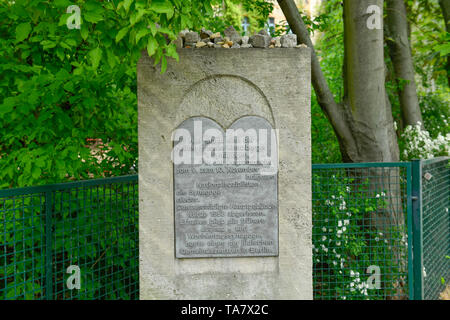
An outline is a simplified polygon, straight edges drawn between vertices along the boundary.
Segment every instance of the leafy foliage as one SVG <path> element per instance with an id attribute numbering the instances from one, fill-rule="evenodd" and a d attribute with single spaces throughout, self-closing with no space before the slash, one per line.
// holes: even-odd
<path id="1" fill-rule="evenodd" d="M 75 2 L 81 9 L 81 29 L 69 29 L 66 23 L 71 14 L 66 12 L 66 8 L 73 3 L 67 0 L 46 1 L 18 0 L 14 2 L 1 1 L 0 6 L 1 32 L 0 68 L 0 188 L 26 186 L 75 179 L 125 174 L 137 166 L 137 134 L 136 63 L 144 49 L 161 65 L 161 72 L 165 70 L 168 58 L 178 59 L 173 41 L 180 30 L 187 28 L 198 28 L 203 25 L 204 17 L 212 14 L 212 1 L 152 0 L 100 1 L 88 0 Z"/>

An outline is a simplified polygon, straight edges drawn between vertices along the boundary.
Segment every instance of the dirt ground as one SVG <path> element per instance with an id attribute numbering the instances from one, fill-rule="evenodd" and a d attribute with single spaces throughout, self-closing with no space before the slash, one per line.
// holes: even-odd
<path id="1" fill-rule="evenodd" d="M 440 299 L 443 300 L 450 300 L 450 285 L 448 285 L 444 291 L 440 294 Z"/>

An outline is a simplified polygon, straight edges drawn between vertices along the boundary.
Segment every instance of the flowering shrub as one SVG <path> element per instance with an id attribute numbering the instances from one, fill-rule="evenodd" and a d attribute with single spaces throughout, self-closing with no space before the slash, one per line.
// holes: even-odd
<path id="1" fill-rule="evenodd" d="M 427 159 L 439 156 L 450 156 L 450 133 L 447 133 L 444 137 L 440 132 L 434 140 L 428 131 L 421 128 L 421 122 L 414 126 L 407 126 L 402 136 L 405 141 L 405 147 L 403 154 L 405 160 L 418 159 Z"/>
<path id="2" fill-rule="evenodd" d="M 344 172 L 343 176 L 326 177 L 327 183 L 323 183 L 324 179 L 319 175 L 314 175 L 314 193 L 318 199 L 313 199 L 313 243 L 314 285 L 315 299 L 383 299 L 395 295 L 403 295 L 396 289 L 405 279 L 404 267 L 407 257 L 407 239 L 404 230 L 404 226 L 393 225 L 388 219 L 376 227 L 373 215 L 382 216 L 389 215 L 388 209 L 392 204 L 387 191 L 370 191 L 370 183 L 367 179 L 362 181 L 347 177 Z M 370 281 L 372 273 L 367 269 L 373 265 L 380 271 L 379 275 L 381 286 L 377 287 Z M 396 208 L 403 211 L 405 208 Z"/>

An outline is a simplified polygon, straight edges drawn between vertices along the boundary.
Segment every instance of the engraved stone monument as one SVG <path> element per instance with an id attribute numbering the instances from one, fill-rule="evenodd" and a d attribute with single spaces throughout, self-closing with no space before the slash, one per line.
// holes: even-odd
<path id="1" fill-rule="evenodd" d="M 138 65 L 139 146 L 140 299 L 312 299 L 310 97 L 310 52 L 308 48 L 278 48 L 274 49 L 179 49 L 180 62 L 169 61 L 166 73 L 162 74 L 145 52 Z"/>
<path id="2" fill-rule="evenodd" d="M 176 258 L 252 256 L 278 256 L 278 204 L 277 173 L 276 168 L 271 172 L 266 172 L 264 164 L 256 158 L 252 165 L 250 156 L 259 154 L 250 152 L 250 146 L 243 139 L 242 162 L 238 162 L 234 138 L 226 140 L 225 133 L 220 126 L 211 119 L 195 117 L 184 121 L 177 129 L 183 128 L 189 133 L 188 137 L 194 137 L 197 129 L 201 139 L 197 145 L 201 147 L 200 158 L 216 141 L 221 141 L 214 149 L 215 163 L 200 162 L 195 165 L 195 153 L 191 152 L 185 162 L 191 163 L 174 164 L 175 226 Z M 239 132 L 248 133 L 247 139 L 254 134 L 256 147 L 258 131 L 266 136 L 259 139 L 269 143 L 264 143 L 266 156 L 272 156 L 271 126 L 268 121 L 260 117 L 248 116 L 235 121 L 227 132 L 231 129 L 239 137 Z M 208 135 L 206 140 L 202 138 L 212 129 L 216 131 L 215 141 Z M 233 143 L 231 153 L 236 156 L 229 158 L 226 143 Z M 194 140 L 190 138 L 189 150 L 195 150 Z M 272 142 L 276 149 L 276 141 Z"/>

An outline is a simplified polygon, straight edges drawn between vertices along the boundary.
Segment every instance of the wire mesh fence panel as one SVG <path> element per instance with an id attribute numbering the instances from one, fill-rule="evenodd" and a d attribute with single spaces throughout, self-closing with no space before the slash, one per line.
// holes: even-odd
<path id="1" fill-rule="evenodd" d="M 313 285 L 314 299 L 374 299 L 407 299 L 409 295 L 408 261 L 410 253 L 408 249 L 407 220 L 409 213 L 408 193 L 410 189 L 410 166 L 406 164 L 351 164 L 347 165 L 313 165 Z"/>
<path id="2" fill-rule="evenodd" d="M 35 188 L 7 190 L 0 194 L 0 213 L 5 216 L 0 234 L 2 242 L 0 257 L 3 267 L 0 274 L 0 292 L 5 299 L 138 299 L 138 195 L 137 176 L 129 176 L 40 187 L 34 189 L 42 191 L 36 195 L 27 194 Z M 12 192 L 26 195 L 7 195 Z"/>
<path id="3" fill-rule="evenodd" d="M 104 179 L 0 191 L 0 299 L 139 299 L 138 191 L 137 175 Z M 366 163 L 359 164 L 313 165 L 313 285 L 314 299 L 404 299 L 414 296 L 416 268 L 412 264 L 412 209 L 412 163 Z M 450 176 L 449 160 L 422 161 L 423 172 L 421 201 L 423 230 L 420 234 L 419 256 L 423 256 L 424 274 L 424 298 L 436 300 L 450 282 L 450 220 L 448 211 L 450 198 Z M 421 259 L 413 259 L 421 267 Z"/>
<path id="4" fill-rule="evenodd" d="M 445 289 L 450 290 L 450 216 L 449 212 L 450 202 L 450 162 L 447 157 L 446 159 L 436 159 L 422 162 L 422 217 L 423 239 L 423 265 L 424 299 L 439 299 L 444 293 Z"/>
<path id="5" fill-rule="evenodd" d="M 0 299 L 40 299 L 44 298 L 45 284 L 45 255 L 46 251 L 45 242 L 45 212 L 44 201 L 45 197 L 43 193 L 38 192 L 21 195 L 12 195 L 8 197 L 0 198 Z"/>

